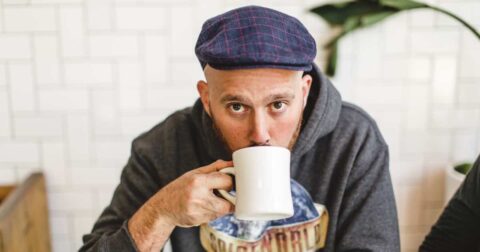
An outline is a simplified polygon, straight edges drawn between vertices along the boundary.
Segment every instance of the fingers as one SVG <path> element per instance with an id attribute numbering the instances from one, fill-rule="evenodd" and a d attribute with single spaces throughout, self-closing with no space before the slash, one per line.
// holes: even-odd
<path id="1" fill-rule="evenodd" d="M 233 166 L 233 162 L 231 161 L 218 160 L 213 163 L 209 165 L 194 170 L 200 173 L 209 173 L 218 171 L 224 168 L 230 167 Z"/>
<path id="2" fill-rule="evenodd" d="M 221 198 L 215 197 L 217 196 L 212 195 L 212 197 L 209 197 L 208 202 L 209 203 L 205 205 L 206 210 L 211 212 L 214 216 L 216 218 L 233 212 L 235 208 L 235 206 L 229 202 Z"/>
<path id="3" fill-rule="evenodd" d="M 223 189 L 229 191 L 232 189 L 233 185 L 233 180 L 231 176 L 220 172 L 214 172 L 207 174 L 206 181 L 206 186 L 210 189 Z"/>
<path id="4" fill-rule="evenodd" d="M 170 184 L 171 190 L 176 195 L 168 195 L 173 198 L 171 206 L 173 213 L 177 213 L 176 221 L 176 225 L 181 226 L 188 226 L 197 225 L 208 222 L 233 211 L 234 207 L 231 203 L 214 195 L 213 189 L 219 189 L 230 190 L 234 180 L 228 175 L 217 171 L 224 168 L 233 166 L 233 161 L 228 161 L 219 160 L 211 164 L 188 172 Z"/>

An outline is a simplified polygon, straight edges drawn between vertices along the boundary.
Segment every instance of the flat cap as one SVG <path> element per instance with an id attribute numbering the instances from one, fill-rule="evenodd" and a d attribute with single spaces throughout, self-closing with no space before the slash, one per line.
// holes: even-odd
<path id="1" fill-rule="evenodd" d="M 233 69 L 260 68 L 275 68 L 310 71 L 316 54 L 316 42 L 304 26 L 298 19 L 280 12 L 267 8 L 256 6 L 247 6 L 232 10 L 207 20 L 203 25 L 195 47 L 195 52 L 203 69 L 207 64 L 214 68 L 224 70 Z"/>

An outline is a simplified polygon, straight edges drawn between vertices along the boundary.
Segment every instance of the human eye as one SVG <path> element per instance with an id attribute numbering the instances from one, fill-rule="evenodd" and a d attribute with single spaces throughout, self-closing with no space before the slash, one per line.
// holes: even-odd
<path id="1" fill-rule="evenodd" d="M 244 105 L 240 103 L 232 103 L 228 105 L 228 108 L 234 113 L 241 113 L 245 112 L 246 109 Z"/>
<path id="2" fill-rule="evenodd" d="M 286 110 L 287 106 L 286 102 L 282 101 L 276 101 L 271 104 L 271 108 L 273 112 L 282 112 Z"/>

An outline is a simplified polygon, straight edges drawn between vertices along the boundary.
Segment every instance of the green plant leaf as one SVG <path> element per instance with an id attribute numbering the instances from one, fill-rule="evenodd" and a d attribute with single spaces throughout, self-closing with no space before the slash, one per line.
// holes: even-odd
<path id="1" fill-rule="evenodd" d="M 372 1 L 365 0 L 361 1 L 353 1 L 341 3 L 333 4 L 328 4 L 317 7 L 310 10 L 312 12 L 320 16 L 324 19 L 331 25 L 343 25 L 349 18 L 354 17 L 362 16 L 368 14 L 381 12 L 387 10 L 395 10 L 394 8 L 388 7 L 383 7 L 376 2 Z"/>
<path id="2" fill-rule="evenodd" d="M 411 0 L 351 0 L 343 2 L 327 4 L 309 10 L 318 15 L 327 21 L 331 26 L 341 26 L 342 30 L 341 34 L 332 39 L 326 44 L 325 48 L 333 50 L 327 58 L 327 73 L 330 77 L 334 75 L 336 68 L 337 45 L 339 40 L 346 35 L 357 29 L 367 27 L 379 22 L 392 15 L 405 10 L 420 8 L 428 8 L 445 14 L 455 19 L 460 22 L 472 32 L 476 37 L 480 39 L 480 33 L 472 26 L 459 17 L 443 9 L 422 3 Z"/>
<path id="3" fill-rule="evenodd" d="M 342 33 L 338 36 L 333 39 L 328 43 L 327 44 L 327 48 L 334 43 L 339 39 L 345 35 L 359 28 L 362 28 L 367 27 L 384 19 L 391 15 L 395 14 L 395 12 L 389 11 L 384 11 L 386 12 L 374 13 L 362 16 L 354 16 L 347 19 L 345 23 L 342 27 Z"/>
<path id="4" fill-rule="evenodd" d="M 345 22 L 342 28 L 342 29 L 344 33 L 348 33 L 348 32 L 352 31 L 361 26 L 361 18 L 357 16 L 353 16 L 353 17 L 348 18 Z"/>
<path id="5" fill-rule="evenodd" d="M 348 19 L 343 26 L 343 31 L 338 35 L 330 40 L 325 46 L 326 49 L 331 51 L 327 57 L 326 74 L 329 76 L 334 76 L 336 72 L 337 59 L 338 49 L 337 45 L 340 38 L 353 31 L 359 28 L 365 27 L 373 24 L 380 21 L 396 12 L 386 11 L 382 13 L 375 13 L 363 16 L 364 17 L 355 16 Z"/>
<path id="6" fill-rule="evenodd" d="M 473 165 L 472 163 L 461 163 L 463 164 L 456 165 L 454 168 L 456 171 L 466 175 L 469 172 Z"/>
<path id="7" fill-rule="evenodd" d="M 331 50 L 330 53 L 327 58 L 326 74 L 329 76 L 334 76 L 336 72 L 337 59 L 338 55 L 338 50 L 337 43 L 335 43 L 331 46 Z"/>
<path id="8" fill-rule="evenodd" d="M 388 10 L 381 12 L 377 13 L 373 13 L 368 15 L 362 16 L 361 21 L 361 26 L 364 27 L 370 26 L 381 21 L 386 18 L 396 13 L 397 13 L 397 11 L 393 11 Z"/>
<path id="9" fill-rule="evenodd" d="M 382 6 L 386 6 L 395 8 L 399 10 L 404 10 L 418 8 L 422 8 L 427 6 L 426 4 L 414 1 L 408 0 L 380 0 L 380 3 Z"/>

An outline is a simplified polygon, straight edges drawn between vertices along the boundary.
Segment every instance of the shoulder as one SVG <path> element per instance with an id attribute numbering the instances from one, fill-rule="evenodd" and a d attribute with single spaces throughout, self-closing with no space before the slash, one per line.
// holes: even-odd
<path id="1" fill-rule="evenodd" d="M 133 150 L 142 152 L 146 150 L 151 150 L 166 145 L 170 146 L 175 144 L 177 138 L 183 135 L 188 135 L 191 131 L 193 125 L 191 115 L 191 107 L 188 107 L 181 110 L 176 111 L 160 122 L 154 126 L 149 130 L 141 134 L 133 140 L 132 145 Z"/>
<path id="2" fill-rule="evenodd" d="M 366 140 L 372 141 L 376 144 L 386 147 L 386 143 L 375 120 L 363 109 L 351 103 L 343 102 L 342 107 L 337 125 L 336 130 L 340 134 L 344 136 L 348 136 L 356 138 L 360 138 Z"/>

